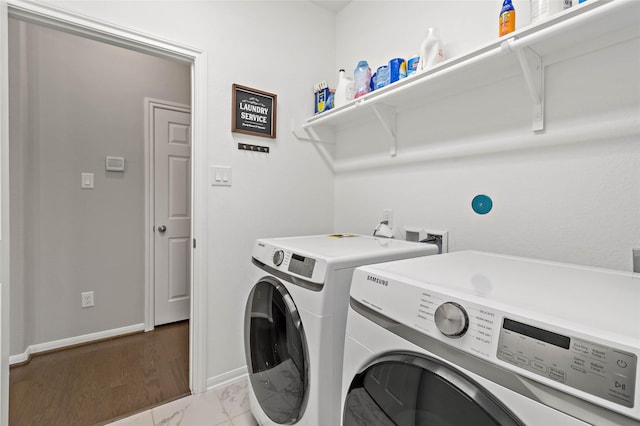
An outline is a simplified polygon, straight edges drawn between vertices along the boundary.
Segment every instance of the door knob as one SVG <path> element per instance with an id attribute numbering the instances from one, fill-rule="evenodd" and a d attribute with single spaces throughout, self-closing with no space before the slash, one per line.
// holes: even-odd
<path id="1" fill-rule="evenodd" d="M 158 231 L 162 233 L 166 231 L 166 226 L 164 225 L 162 225 L 158 227 Z"/>

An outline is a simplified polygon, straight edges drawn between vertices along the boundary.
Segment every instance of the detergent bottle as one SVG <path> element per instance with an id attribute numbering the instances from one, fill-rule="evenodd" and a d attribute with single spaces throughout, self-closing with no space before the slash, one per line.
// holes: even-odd
<path id="1" fill-rule="evenodd" d="M 334 105 L 336 108 L 341 106 L 354 99 L 355 94 L 355 90 L 354 81 L 348 77 L 347 77 L 344 69 L 340 69 L 336 89 L 334 100 Z"/>
<path id="2" fill-rule="evenodd" d="M 431 26 L 427 31 L 427 35 L 420 48 L 418 66 L 418 73 L 422 72 L 430 68 L 444 60 L 444 55 L 442 47 L 442 43 L 439 37 L 437 29 Z"/>
<path id="3" fill-rule="evenodd" d="M 358 98 L 365 95 L 371 91 L 370 85 L 371 79 L 371 70 L 366 60 L 360 60 L 354 72 L 355 94 L 354 98 Z"/>

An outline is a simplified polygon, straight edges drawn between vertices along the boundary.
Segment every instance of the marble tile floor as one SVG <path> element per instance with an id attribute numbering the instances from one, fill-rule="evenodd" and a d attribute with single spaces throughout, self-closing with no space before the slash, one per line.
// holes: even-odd
<path id="1" fill-rule="evenodd" d="M 257 422 L 250 412 L 247 387 L 249 382 L 244 378 L 198 395 L 191 395 L 134 415 L 109 424 L 109 426 L 256 426 Z"/>

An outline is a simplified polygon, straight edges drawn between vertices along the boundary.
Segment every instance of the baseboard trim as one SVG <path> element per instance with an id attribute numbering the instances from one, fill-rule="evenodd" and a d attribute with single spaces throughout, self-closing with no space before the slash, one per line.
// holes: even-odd
<path id="1" fill-rule="evenodd" d="M 27 362 L 32 355 L 37 353 L 49 351 L 105 339 L 133 333 L 145 330 L 144 323 L 93 333 L 83 335 L 75 337 L 37 344 L 28 346 L 24 353 L 13 355 L 9 356 L 9 364 L 12 365 Z"/>
<path id="2" fill-rule="evenodd" d="M 244 378 L 248 375 L 248 371 L 246 366 L 241 367 L 223 374 L 208 378 L 207 381 L 207 390 L 212 390 L 218 388 L 223 387 L 229 384 Z"/>

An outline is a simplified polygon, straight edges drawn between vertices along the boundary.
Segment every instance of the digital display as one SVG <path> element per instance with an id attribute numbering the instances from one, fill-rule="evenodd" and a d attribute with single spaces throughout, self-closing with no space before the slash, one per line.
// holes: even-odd
<path id="1" fill-rule="evenodd" d="M 557 346 L 564 349 L 570 349 L 570 338 L 565 336 L 522 323 L 506 318 L 504 318 L 503 325 L 504 329 L 550 344 Z"/>
<path id="2" fill-rule="evenodd" d="M 504 318 L 500 333 L 496 355 L 498 359 L 519 368 L 557 383 L 577 389 L 616 404 L 631 408 L 634 407 L 636 384 L 637 356 L 635 354 L 595 342 L 578 338 L 574 336 L 563 335 L 506 318 Z"/>
<path id="3" fill-rule="evenodd" d="M 308 278 L 312 278 L 313 271 L 315 264 L 315 259 L 309 258 L 299 255 L 292 253 L 291 258 L 289 265 L 288 271 L 295 273 Z"/>

